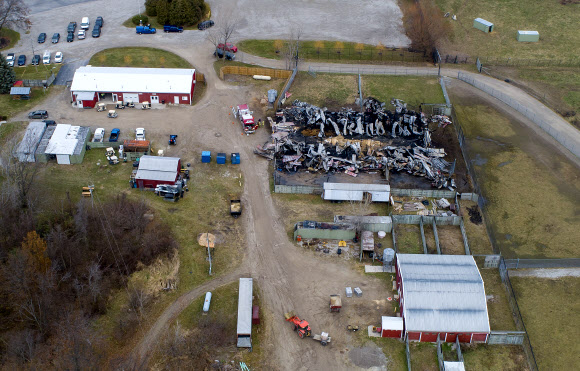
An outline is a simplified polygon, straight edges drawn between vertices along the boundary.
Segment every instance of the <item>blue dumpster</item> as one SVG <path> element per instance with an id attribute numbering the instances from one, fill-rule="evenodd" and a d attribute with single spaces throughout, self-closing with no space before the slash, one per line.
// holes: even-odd
<path id="1" fill-rule="evenodd" d="M 210 163 L 211 161 L 211 152 L 209 151 L 202 151 L 202 163 Z"/>
<path id="2" fill-rule="evenodd" d="M 234 164 L 240 164 L 240 154 L 238 153 L 231 153 L 231 163 Z"/>
<path id="3" fill-rule="evenodd" d="M 216 159 L 217 164 L 226 164 L 226 154 L 224 153 L 218 153 Z"/>

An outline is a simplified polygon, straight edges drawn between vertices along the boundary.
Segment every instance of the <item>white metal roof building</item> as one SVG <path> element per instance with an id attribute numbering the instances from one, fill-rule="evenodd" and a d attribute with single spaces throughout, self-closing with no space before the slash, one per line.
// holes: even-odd
<path id="1" fill-rule="evenodd" d="M 437 340 L 437 334 L 442 341 L 454 341 L 459 336 L 459 342 L 485 342 L 490 331 L 484 283 L 473 256 L 454 255 L 396 254 L 396 263 L 397 285 L 399 293 L 406 334 L 410 340 L 433 342 Z"/>
<path id="2" fill-rule="evenodd" d="M 324 200 L 341 201 L 363 201 L 365 193 L 371 194 L 371 202 L 389 202 L 390 194 L 390 185 L 378 184 L 339 183 L 333 183 L 325 182 L 323 185 L 323 191 L 322 196 Z"/>
<path id="3" fill-rule="evenodd" d="M 79 107 L 88 106 L 94 107 L 94 103 L 99 100 L 101 94 L 112 94 L 111 100 L 138 103 L 146 102 L 156 103 L 191 104 L 194 89 L 196 81 L 195 69 L 148 68 L 106 67 L 83 66 L 76 70 L 71 87 L 71 95 L 74 101 L 81 102 Z"/>
<path id="4" fill-rule="evenodd" d="M 172 184 L 177 181 L 181 165 L 180 158 L 174 157 L 166 157 L 143 155 L 139 161 L 139 166 L 135 178 L 139 188 L 154 188 L 160 184 Z"/>
<path id="5" fill-rule="evenodd" d="M 251 337 L 252 315 L 253 287 L 253 278 L 240 278 L 239 283 L 238 315 L 237 330 L 237 347 L 244 347 L 248 348 L 251 347 Z"/>
<path id="6" fill-rule="evenodd" d="M 90 132 L 90 127 L 75 126 L 67 124 L 57 124 L 43 153 L 50 156 L 55 156 L 58 164 L 68 164 L 81 163 L 83 159 L 86 148 L 85 146 L 88 140 Z"/>
<path id="7" fill-rule="evenodd" d="M 35 162 L 35 153 L 46 129 L 46 123 L 42 122 L 31 122 L 28 126 L 21 142 L 20 143 L 16 152 L 16 157 L 17 155 L 19 161 L 24 162 Z"/>

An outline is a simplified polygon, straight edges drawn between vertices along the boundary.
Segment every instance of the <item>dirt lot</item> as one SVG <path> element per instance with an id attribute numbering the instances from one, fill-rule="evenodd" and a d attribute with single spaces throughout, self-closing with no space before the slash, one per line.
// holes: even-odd
<path id="1" fill-rule="evenodd" d="M 459 255 L 465 255 L 465 249 L 461 232 L 459 226 L 437 226 L 437 231 L 440 244 L 441 252 L 442 254 Z"/>

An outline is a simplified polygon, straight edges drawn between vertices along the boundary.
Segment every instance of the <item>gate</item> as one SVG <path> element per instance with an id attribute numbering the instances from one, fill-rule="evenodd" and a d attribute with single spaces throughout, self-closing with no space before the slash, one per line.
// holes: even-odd
<path id="1" fill-rule="evenodd" d="M 515 345 L 522 345 L 524 341 L 524 337 L 525 333 L 524 331 L 491 331 L 488 340 L 488 344 Z"/>

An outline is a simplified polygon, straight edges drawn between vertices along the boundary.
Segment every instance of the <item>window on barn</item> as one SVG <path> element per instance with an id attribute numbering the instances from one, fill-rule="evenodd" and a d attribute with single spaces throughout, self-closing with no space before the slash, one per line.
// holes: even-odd
<path id="1" fill-rule="evenodd" d="M 185 101 L 189 98 L 186 96 L 182 96 L 182 100 Z"/>

